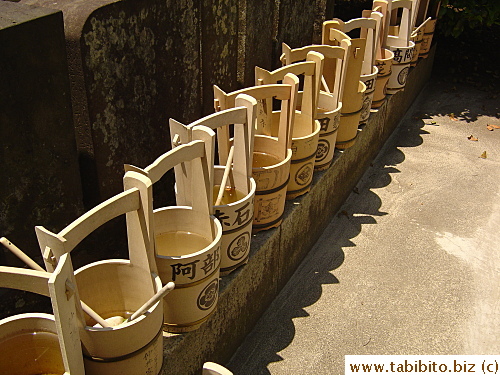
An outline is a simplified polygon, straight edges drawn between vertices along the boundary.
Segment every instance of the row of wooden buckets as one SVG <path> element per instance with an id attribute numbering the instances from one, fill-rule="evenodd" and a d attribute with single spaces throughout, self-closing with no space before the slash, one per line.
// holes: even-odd
<path id="1" fill-rule="evenodd" d="M 393 94 L 404 87 L 409 66 L 428 53 L 435 20 L 428 18 L 415 25 L 418 16 L 429 12 L 422 0 L 374 0 L 373 10 L 363 11 L 363 17 L 346 22 L 336 19 L 324 22 L 322 44 L 293 49 L 283 43 L 282 68 L 272 71 L 255 67 L 255 86 L 228 93 L 214 85 L 215 113 L 187 125 L 170 119 L 171 149 L 144 168 L 126 165 L 123 180 L 123 192 L 107 200 L 82 216 L 56 234 L 41 226 L 35 228 L 45 267 L 41 267 L 5 238 L 0 241 L 33 269 L 0 267 L 0 286 L 33 292 L 51 297 L 54 315 L 30 314 L 0 320 L 0 355 L 13 358 L 24 349 L 22 362 L 3 368 L 9 361 L 0 360 L 0 373 L 19 374 L 55 373 L 88 374 L 158 374 L 163 364 L 163 331 L 178 333 L 194 330 L 206 321 L 217 305 L 220 278 L 248 262 L 252 233 L 281 225 L 286 200 L 295 198 L 309 191 L 314 171 L 328 168 L 332 164 L 335 148 L 346 149 L 355 143 L 359 125 L 366 123 L 372 109 L 380 107 L 387 94 Z M 73 271 L 71 253 L 82 240 L 107 222 L 122 215 L 126 218 L 129 258 L 98 261 Z M 176 207 L 153 207 L 153 191 L 164 175 L 173 168 L 175 175 Z M 355 29 L 360 30 L 358 39 L 347 35 Z M 57 363 L 56 369 L 50 369 L 50 363 Z"/>

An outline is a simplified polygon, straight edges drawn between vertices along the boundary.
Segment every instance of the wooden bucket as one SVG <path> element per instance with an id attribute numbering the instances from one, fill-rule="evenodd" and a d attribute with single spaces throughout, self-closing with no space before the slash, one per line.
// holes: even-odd
<path id="1" fill-rule="evenodd" d="M 86 265 L 75 272 L 76 286 L 82 299 L 104 319 L 115 317 L 124 323 L 110 327 L 95 326 L 97 322 L 86 315 L 80 335 L 84 351 L 85 374 L 96 375 L 116 373 L 125 374 L 158 374 L 163 364 L 162 343 L 163 304 L 161 300 L 157 302 L 143 314 L 132 320 L 125 320 L 162 288 L 160 278 L 150 271 L 154 269 L 149 255 L 151 223 L 146 215 L 147 203 L 145 199 L 150 183 L 144 175 L 138 187 L 134 187 L 105 201 L 76 220 L 56 235 L 39 225 L 35 228 L 47 271 L 52 271 L 63 255 L 69 253 L 87 236 L 106 222 L 120 215 L 126 214 L 130 261 L 126 259 L 103 260 Z"/>
<path id="2" fill-rule="evenodd" d="M 425 24 L 422 24 L 412 32 L 411 37 L 411 41 L 414 42 L 415 46 L 412 59 L 410 65 L 412 67 L 416 66 L 419 56 L 423 38 L 425 29 Z"/>
<path id="3" fill-rule="evenodd" d="M 342 104 L 339 100 L 345 78 L 347 49 L 343 46 L 320 45 L 312 45 L 294 49 L 283 43 L 282 48 L 283 53 L 280 58 L 281 62 L 286 65 L 298 62 L 306 59 L 309 52 L 313 51 L 322 54 L 324 58 L 324 64 L 323 75 L 321 79 L 324 91 L 319 92 L 316 108 L 315 120 L 319 122 L 320 126 L 318 145 L 316 153 L 314 166 L 315 170 L 323 170 L 328 168 L 331 164 L 333 160 Z M 302 93 L 299 91 L 298 102 L 302 103 Z"/>
<path id="4" fill-rule="evenodd" d="M 407 46 L 406 46 L 397 39 L 391 41 L 392 45 L 388 48 L 393 52 L 394 56 L 392 66 L 392 71 L 387 84 L 387 94 L 394 94 L 404 88 L 410 68 L 410 63 L 412 59 L 415 43 L 410 40 Z"/>
<path id="5" fill-rule="evenodd" d="M 124 181 L 125 188 L 130 188 L 136 185 L 141 178 L 145 178 L 154 185 L 171 169 L 182 163 L 190 163 L 190 188 L 177 193 L 177 198 L 185 194 L 190 196 L 182 199 L 192 202 L 191 207 L 183 206 L 164 207 L 153 210 L 152 199 L 152 189 L 147 191 L 148 215 L 154 216 L 154 227 L 152 231 L 154 238 L 154 261 L 159 276 L 164 283 L 173 281 L 177 287 L 164 298 L 163 318 L 165 331 L 178 333 L 195 330 L 206 321 L 216 308 L 218 297 L 218 285 L 220 266 L 220 248 L 222 232 L 221 224 L 211 213 L 213 207 L 211 200 L 213 188 L 210 183 L 204 141 L 197 140 L 179 146 L 160 156 L 150 165 L 140 172 L 138 167 L 127 166 Z M 199 127 L 198 131 L 205 133 L 212 130 L 205 127 Z"/>
<path id="6" fill-rule="evenodd" d="M 323 22 L 323 30 L 322 32 L 323 44 L 336 45 L 344 45 L 347 51 L 346 58 L 347 62 L 346 67 L 344 88 L 341 93 L 340 100 L 342 103 L 342 109 L 336 143 L 336 147 L 340 149 L 345 149 L 354 145 L 357 135 L 357 131 L 363 106 L 363 100 L 366 90 L 365 84 L 360 81 L 362 66 L 365 54 L 366 38 L 352 39 L 337 28 L 340 28 L 338 20 L 332 20 Z"/>
<path id="7" fill-rule="evenodd" d="M 424 34 L 422 40 L 421 47 L 419 55 L 420 58 L 427 58 L 429 54 L 436 25 L 438 15 L 441 3 L 441 1 L 436 1 L 431 4 L 428 4 L 428 0 L 425 7 L 421 7 L 421 17 L 418 19 L 425 23 Z M 425 22 L 423 20 L 426 16 L 428 17 Z"/>
<path id="8" fill-rule="evenodd" d="M 200 227 L 200 214 L 189 207 L 167 207 L 154 210 L 156 241 L 157 263 L 159 274 L 163 281 L 174 281 L 177 287 L 164 299 L 164 331 L 178 333 L 191 331 L 197 329 L 206 321 L 216 308 L 218 298 L 220 262 L 220 246 L 222 234 L 222 229 L 218 220 L 214 216 L 210 217 L 209 227 Z"/>
<path id="9" fill-rule="evenodd" d="M 414 52 L 415 43 L 410 40 L 411 32 L 413 28 L 411 23 L 413 19 L 412 8 L 413 4 L 411 0 L 396 0 L 391 3 L 391 9 L 392 15 L 396 15 L 399 10 L 402 9 L 402 14 L 400 24 L 394 26 L 397 31 L 397 35 L 388 35 L 386 40 L 387 48 L 393 52 L 394 56 L 392 66 L 392 72 L 387 84 L 387 93 L 392 95 L 404 88 L 406 82 Z"/>
<path id="10" fill-rule="evenodd" d="M 387 94 L 387 84 L 392 72 L 392 65 L 394 54 L 386 48 L 385 49 L 390 19 L 389 8 L 389 3 L 385 0 L 374 0 L 373 5 L 373 11 L 370 12 L 370 16 L 375 16 L 375 18 L 380 20 L 378 24 L 379 25 L 377 49 L 375 57 L 375 65 L 378 70 L 374 95 L 372 101 L 372 109 L 378 109 L 385 101 Z"/>
<path id="11" fill-rule="evenodd" d="M 256 185 L 252 231 L 256 232 L 279 226 L 283 216 L 292 155 L 291 146 L 291 127 L 294 121 L 299 79 L 293 74 L 288 73 L 283 80 L 283 84 L 275 84 L 256 86 L 240 90 L 227 94 L 214 85 L 215 106 L 216 110 L 222 110 L 234 107 L 234 98 L 240 94 L 248 94 L 261 103 L 266 99 L 273 97 L 281 101 L 281 107 L 278 134 L 277 138 L 270 135 L 272 131 L 272 113 L 266 112 L 265 107 L 261 105 L 258 109 L 256 134 L 254 138 L 254 144 L 252 166 L 252 175 L 255 181 Z"/>
<path id="12" fill-rule="evenodd" d="M 60 350 L 59 343 L 54 316 L 46 314 L 35 313 L 29 314 L 22 314 L 0 320 L 0 373 L 12 375 L 53 374 L 61 375 L 65 373 L 64 363 Z"/>
<path id="13" fill-rule="evenodd" d="M 339 19 L 334 19 L 328 23 L 344 33 L 348 33 L 354 30 L 359 30 L 361 38 L 366 40 L 365 45 L 365 51 L 362 64 L 360 81 L 364 83 L 366 88 L 362 101 L 362 108 L 359 120 L 359 124 L 365 124 L 369 117 L 374 93 L 376 86 L 376 78 L 378 73 L 378 69 L 375 65 L 375 59 L 379 38 L 378 33 L 380 30 L 380 26 L 382 15 L 377 12 L 371 12 L 369 11 L 364 13 L 364 17 L 352 19 L 346 22 Z"/>
<path id="14" fill-rule="evenodd" d="M 358 107 L 351 112 L 344 112 L 346 107 L 344 104 L 341 113 L 340 122 L 337 137 L 336 148 L 342 149 L 346 149 L 354 145 L 358 132 L 359 119 L 363 106 L 363 99 L 366 89 L 365 83 L 358 81 L 358 91 L 352 94 L 348 100 L 351 108 L 355 103 Z"/>
<path id="15" fill-rule="evenodd" d="M 427 58 L 432 44 L 432 41 L 436 25 L 437 19 L 430 19 L 427 23 L 426 22 L 424 34 L 422 38 L 421 47 L 419 53 L 419 57 L 422 58 Z"/>
<path id="16" fill-rule="evenodd" d="M 393 52 L 385 48 L 381 59 L 377 58 L 375 63 L 378 69 L 377 80 L 373 98 L 372 103 L 372 108 L 377 109 L 385 102 L 386 96 L 387 84 L 392 72 L 392 64 L 394 56 Z"/>
<path id="17" fill-rule="evenodd" d="M 286 74 L 290 73 L 304 77 L 304 89 L 299 97 L 302 101 L 297 101 L 295 113 L 295 119 L 292 129 L 292 141 L 291 145 L 292 155 L 290 170 L 290 178 L 287 188 L 287 199 L 293 199 L 308 192 L 312 183 L 315 159 L 321 126 L 316 119 L 317 105 L 323 71 L 323 54 L 312 51 L 307 54 L 306 61 L 287 65 L 271 72 L 259 67 L 255 67 L 255 77 L 256 85 L 273 84 L 283 80 Z M 278 135 L 280 112 L 274 112 L 272 118 L 271 135 L 275 137 Z M 267 112 L 272 112 L 272 99 L 267 99 L 265 104 Z"/>
<path id="18" fill-rule="evenodd" d="M 85 375 L 79 332 L 80 315 L 76 308 L 80 303 L 77 291 L 71 289 L 75 282 L 69 254 L 65 254 L 61 258 L 59 265 L 53 274 L 40 270 L 31 270 L 20 268 L 0 266 L 0 287 L 22 290 L 50 297 L 55 315 L 36 313 L 19 314 L 0 320 L 0 374 L 16 375 L 51 374 Z"/>
<path id="19" fill-rule="evenodd" d="M 220 166 L 209 168 L 209 176 L 214 189 L 213 200 L 215 217 L 220 221 L 222 228 L 220 273 L 223 277 L 247 262 L 249 254 L 253 219 L 256 184 L 252 176 L 252 167 L 253 143 L 256 119 L 257 102 L 254 98 L 244 94 L 239 94 L 235 100 L 236 108 L 227 109 L 205 117 L 186 126 L 172 119 L 170 121 L 170 132 L 172 140 L 172 147 L 176 147 L 175 137 L 183 144 L 195 139 L 199 131 L 192 131 L 199 126 L 204 126 L 217 131 L 218 149 Z M 180 190 L 189 188 L 187 181 L 189 174 L 189 167 L 184 169 L 179 165 L 175 167 L 176 186 L 183 185 Z M 205 141 L 205 146 L 209 167 L 214 165 L 213 138 L 209 136 L 201 139 Z M 178 196 L 177 203 L 181 205 L 190 205 L 192 203 L 182 198 L 189 196 L 189 194 Z M 217 202 L 221 184 L 226 186 L 221 202 Z M 229 125 L 234 124 L 234 138 L 230 139 Z"/>

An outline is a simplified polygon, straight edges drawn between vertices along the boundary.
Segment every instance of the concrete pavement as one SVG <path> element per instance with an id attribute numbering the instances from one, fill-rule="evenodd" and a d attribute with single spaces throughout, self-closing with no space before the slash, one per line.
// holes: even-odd
<path id="1" fill-rule="evenodd" d="M 486 124 L 500 125 L 500 100 L 495 94 L 478 91 L 467 86 L 453 86 L 431 81 L 410 109 L 404 119 L 302 264 L 227 365 L 235 374 L 343 374 L 345 354 L 500 354 L 500 177 L 500 129 L 488 130 Z"/>

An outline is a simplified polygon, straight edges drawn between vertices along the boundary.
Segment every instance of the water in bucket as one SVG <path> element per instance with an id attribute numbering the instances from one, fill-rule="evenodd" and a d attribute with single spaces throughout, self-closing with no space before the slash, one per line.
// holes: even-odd
<path id="1" fill-rule="evenodd" d="M 171 231 L 167 232 L 161 233 L 156 236 L 156 246 L 157 254 L 161 256 L 182 256 L 198 252 L 211 244 L 212 241 L 196 233 L 185 231 Z"/>
<path id="2" fill-rule="evenodd" d="M 58 340 L 57 334 L 51 332 L 41 331 L 36 332 L 22 332 L 3 339 L 0 343 L 0 374 L 19 375 L 62 375 L 65 371 Z"/>
<path id="3" fill-rule="evenodd" d="M 253 155 L 253 160 L 252 167 L 255 168 L 261 168 L 271 166 L 277 164 L 281 162 L 281 160 L 275 156 L 267 153 L 259 152 L 254 152 Z"/>
<path id="4" fill-rule="evenodd" d="M 238 190 L 233 187 L 226 187 L 219 205 L 227 205 L 233 203 L 234 203 L 245 198 L 246 194 Z M 220 187 L 220 185 L 214 185 L 213 192 L 213 201 L 215 205 L 215 203 L 217 199 Z"/>

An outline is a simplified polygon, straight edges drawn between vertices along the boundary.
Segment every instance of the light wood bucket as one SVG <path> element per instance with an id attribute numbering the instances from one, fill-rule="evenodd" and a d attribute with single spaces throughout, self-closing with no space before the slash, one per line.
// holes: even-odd
<path id="1" fill-rule="evenodd" d="M 154 211 L 154 215 L 156 242 L 156 261 L 160 277 L 164 282 L 172 281 L 176 284 L 176 288 L 164 298 L 164 331 L 178 333 L 191 331 L 196 329 L 207 320 L 216 308 L 218 298 L 222 228 L 218 220 L 214 217 L 210 217 L 210 227 L 200 228 L 200 213 L 189 207 L 164 207 Z M 190 250 L 187 246 L 182 248 L 168 249 L 167 233 L 190 233 L 191 241 L 196 242 Z"/>
<path id="2" fill-rule="evenodd" d="M 320 124 L 315 119 L 317 111 L 317 105 L 323 73 L 324 56 L 318 52 L 312 51 L 306 55 L 306 61 L 286 65 L 271 72 L 259 67 L 255 67 L 255 77 L 256 85 L 263 84 L 274 84 L 283 80 L 285 75 L 289 73 L 304 77 L 303 91 L 298 97 L 295 113 L 295 119 L 291 130 L 293 139 L 291 143 L 292 155 L 290 170 L 290 178 L 287 189 L 287 199 L 293 199 L 308 192 L 312 182 L 315 158 L 319 138 Z M 272 119 L 272 130 L 270 135 L 277 136 L 280 118 L 280 113 L 274 112 Z M 267 112 L 272 112 L 272 99 L 267 99 L 265 103 Z"/>
<path id="3" fill-rule="evenodd" d="M 295 119 L 295 124 L 302 122 L 307 122 L 309 131 L 303 131 L 301 135 L 300 129 L 304 130 L 307 127 L 297 127 L 294 133 L 291 145 L 292 155 L 290 164 L 289 177 L 286 193 L 286 199 L 293 199 L 310 191 L 313 176 L 315 161 L 318 145 L 319 135 L 321 128 L 320 122 L 314 119 L 314 130 L 310 132 L 310 123 L 313 122 L 308 115 L 304 115 L 300 112 L 296 110 Z M 279 122 L 279 113 L 273 113 L 273 122 Z"/>
<path id="4" fill-rule="evenodd" d="M 244 94 L 239 94 L 235 100 L 235 107 L 217 112 L 200 119 L 186 126 L 170 118 L 170 131 L 173 147 L 176 147 L 174 137 L 182 144 L 197 139 L 204 140 L 209 167 L 214 164 L 214 140 L 212 136 L 213 132 L 201 132 L 199 128 L 201 126 L 217 131 L 217 136 L 219 161 L 221 165 L 209 168 L 210 184 L 214 186 L 213 202 L 214 206 L 214 216 L 220 221 L 222 228 L 220 271 L 221 276 L 225 276 L 247 262 L 249 256 L 254 209 L 254 204 L 256 185 L 252 176 L 252 167 L 253 143 L 256 120 L 257 101 L 251 96 Z M 186 181 L 189 175 L 188 164 L 183 168 L 179 165 L 175 167 L 176 187 L 183 183 L 185 191 L 188 187 Z M 190 201 L 177 194 L 177 203 L 183 205 L 191 205 Z M 222 182 L 226 188 L 219 202 L 217 202 Z M 234 131 L 234 137 L 230 138 L 230 128 L 231 124 Z"/>
<path id="5" fill-rule="evenodd" d="M 432 44 L 432 41 L 436 25 L 437 19 L 430 19 L 426 24 L 424 34 L 422 38 L 421 48 L 420 49 L 419 54 L 419 58 L 427 58 Z"/>
<path id="6" fill-rule="evenodd" d="M 418 61 L 421 48 L 424 34 L 424 28 L 418 28 L 412 33 L 411 37 L 411 41 L 414 42 L 415 46 L 412 59 L 410 65 L 412 67 L 416 66 Z"/>
<path id="7" fill-rule="evenodd" d="M 54 315 L 39 313 L 29 313 L 16 315 L 0 320 L 0 374 L 19 375 L 48 374 L 85 375 L 80 337 L 79 333 L 82 321 L 80 313 L 77 309 L 81 303 L 77 291 L 71 287 L 76 284 L 69 254 L 64 254 L 54 273 L 45 272 L 40 266 L 36 265 L 36 270 L 31 269 L 0 266 L 0 287 L 22 290 L 50 297 Z M 30 267 L 36 263 L 19 250 L 23 255 L 23 260 L 28 259 Z"/>
<path id="8" fill-rule="evenodd" d="M 113 373 L 128 374 L 158 374 L 163 364 L 163 338 L 162 334 L 163 312 L 162 302 L 160 300 L 144 314 L 133 320 L 111 328 L 93 327 L 97 323 L 89 317 L 86 318 L 85 332 L 88 337 L 88 341 L 84 342 L 84 361 L 87 374 L 104 375 Z M 143 304 L 146 300 L 136 298 L 143 293 L 143 288 L 136 282 L 142 278 L 143 270 L 134 267 L 128 260 L 106 260 L 93 263 L 76 270 L 75 276 L 79 289 L 81 299 L 91 306 L 96 306 L 95 310 L 105 319 L 115 316 L 128 317 Z M 154 279 L 155 292 L 162 288 L 161 280 L 157 275 Z M 117 290 L 117 283 L 121 288 Z"/>
<path id="9" fill-rule="evenodd" d="M 105 319 L 118 316 L 123 323 L 109 327 L 96 326 L 96 321 L 86 315 L 80 333 L 83 349 L 85 367 L 87 375 L 101 375 L 115 373 L 135 375 L 142 374 L 158 374 L 163 364 L 162 343 L 163 304 L 161 300 L 157 302 L 143 314 L 132 320 L 126 319 L 162 288 L 161 280 L 153 271 L 149 252 L 150 220 L 146 217 L 147 207 L 146 193 L 151 184 L 147 177 L 141 175 L 137 185 L 109 199 L 83 215 L 57 234 L 53 233 L 42 227 L 35 228 L 47 271 L 50 271 L 86 237 L 100 226 L 118 216 L 126 214 L 130 259 L 115 259 L 93 262 L 75 271 L 75 285 L 81 298 L 98 314 Z"/>
<path id="10" fill-rule="evenodd" d="M 377 53 L 379 38 L 380 27 L 382 16 L 379 12 L 363 11 L 363 17 L 352 19 L 346 22 L 336 18 L 327 22 L 328 27 L 336 29 L 344 33 L 348 33 L 354 30 L 359 30 L 360 36 L 359 42 L 365 41 L 364 55 L 360 73 L 360 81 L 364 83 L 366 87 L 363 99 L 362 110 L 359 119 L 359 124 L 361 125 L 366 123 L 370 115 L 370 111 L 376 84 L 376 80 L 378 69 L 375 65 L 375 57 Z M 343 35 L 338 33 L 337 36 L 331 34 L 329 38 L 339 40 Z"/>
<path id="11" fill-rule="evenodd" d="M 359 120 L 363 106 L 363 98 L 365 94 L 366 88 L 365 84 L 359 80 L 358 85 L 358 92 L 351 95 L 349 99 L 350 106 L 358 109 L 348 113 L 341 112 L 341 114 L 339 126 L 336 143 L 336 148 L 341 149 L 346 149 L 353 146 L 357 137 L 358 131 Z M 345 108 L 344 101 L 343 103 L 343 108 Z"/>
<path id="12" fill-rule="evenodd" d="M 377 109 L 385 102 L 387 94 L 387 84 L 392 72 L 392 65 L 394 56 L 393 52 L 387 49 L 383 49 L 383 58 L 379 59 L 376 59 L 376 65 L 378 69 L 377 80 L 375 88 L 374 96 L 372 102 L 372 108 Z"/>
<path id="13" fill-rule="evenodd" d="M 216 307 L 218 298 L 218 283 L 220 268 L 220 249 L 222 230 L 220 222 L 211 214 L 213 207 L 211 202 L 213 186 L 210 184 L 205 143 L 200 139 L 178 146 L 160 156 L 151 164 L 143 170 L 129 165 L 125 166 L 124 187 L 131 188 L 138 185 L 143 178 L 149 181 L 148 186 L 156 183 L 170 170 L 179 165 L 189 166 L 189 188 L 183 189 L 183 185 L 178 186 L 177 198 L 190 203 L 191 207 L 187 206 L 178 206 L 164 207 L 153 210 L 153 202 L 152 188 L 148 190 L 145 199 L 147 201 L 146 216 L 153 215 L 154 228 L 149 232 L 153 235 L 154 251 L 150 250 L 150 254 L 153 258 L 154 266 L 163 283 L 174 282 L 177 287 L 163 299 L 163 330 L 178 333 L 195 330 L 208 319 Z M 213 130 L 198 125 L 195 130 L 210 136 L 213 141 Z"/>
<path id="14" fill-rule="evenodd" d="M 278 162 L 262 167 L 253 167 L 253 177 L 256 183 L 256 192 L 254 206 L 253 233 L 263 230 L 279 226 L 282 221 L 286 197 L 286 192 L 290 174 L 290 167 L 292 155 L 291 149 L 287 149 L 286 157 L 283 159 L 281 154 L 273 151 L 279 149 L 279 144 L 278 140 L 272 137 L 263 135 L 256 135 L 254 142 L 254 161 L 257 154 L 267 155 Z"/>
<path id="15" fill-rule="evenodd" d="M 393 52 L 394 56 L 392 66 L 392 71 L 387 84 L 387 94 L 394 94 L 403 89 L 406 84 L 406 82 L 410 67 L 410 63 L 412 59 L 415 46 L 414 42 L 410 41 L 408 46 L 404 46 L 404 43 L 400 43 L 400 39 L 394 39 L 389 47 L 389 49 Z"/>
<path id="16" fill-rule="evenodd" d="M 53 315 L 38 313 L 31 313 L 27 314 L 21 314 L 0 320 L 0 374 L 13 375 L 54 374 L 61 375 L 65 373 L 65 369 L 59 345 L 59 340 L 54 317 Z"/>
<path id="17" fill-rule="evenodd" d="M 375 92 L 378 72 L 378 68 L 376 66 L 372 66 L 373 69 L 371 74 L 361 75 L 361 81 L 365 84 L 366 88 L 363 99 L 362 107 L 360 117 L 360 124 L 365 124 L 368 120 L 370 113 Z"/>
<path id="18" fill-rule="evenodd" d="M 392 26 L 394 30 L 395 35 L 387 35 L 386 43 L 386 47 L 394 53 L 392 67 L 392 72 L 387 84 L 387 94 L 394 94 L 403 89 L 405 85 L 410 68 L 410 64 L 412 60 L 415 47 L 415 43 L 410 40 L 413 28 L 412 24 L 413 18 L 413 2 L 410 0 L 395 0 L 390 4 L 391 16 L 397 18 L 397 12 L 401 12 L 402 14 L 398 25 Z"/>
<path id="19" fill-rule="evenodd" d="M 281 62 L 285 65 L 291 64 L 306 59 L 309 52 L 313 51 L 324 55 L 324 64 L 323 75 L 321 78 L 325 91 L 319 91 L 316 106 L 316 114 L 314 119 L 320 123 L 320 129 L 318 143 L 314 166 L 315 170 L 323 170 L 328 168 L 331 164 L 333 160 L 342 104 L 339 100 L 345 79 L 346 65 L 346 56 L 348 53 L 348 44 L 346 43 L 341 46 L 321 45 L 312 45 L 295 49 L 291 49 L 287 44 L 283 43 L 282 48 L 283 53 L 280 58 Z M 299 91 L 298 102 L 303 103 L 302 92 Z"/>
<path id="20" fill-rule="evenodd" d="M 299 80 L 293 73 L 287 73 L 283 80 L 283 84 L 266 84 L 236 91 L 232 93 L 227 94 L 214 85 L 215 110 L 222 110 L 234 107 L 234 98 L 241 94 L 246 94 L 251 96 L 261 103 L 258 109 L 256 134 L 254 138 L 252 168 L 252 176 L 256 184 L 254 207 L 254 216 L 252 228 L 253 233 L 279 226 L 281 223 L 284 211 L 286 196 L 286 189 L 289 181 L 290 165 L 292 154 L 291 148 L 292 128 L 295 117 L 295 110 L 297 101 Z M 272 117 L 278 115 L 265 111 L 265 100 L 273 97 L 281 101 L 281 111 L 277 111 L 279 114 L 278 138 L 271 136 L 273 124 Z"/>
<path id="21" fill-rule="evenodd" d="M 363 100 L 366 90 L 366 85 L 360 81 L 366 46 L 366 38 L 352 39 L 343 32 L 338 29 L 342 27 L 339 20 L 331 20 L 323 22 L 322 39 L 324 44 L 335 45 L 344 45 L 346 50 L 346 69 L 343 87 L 340 92 L 340 100 L 342 103 L 342 108 L 339 127 L 337 135 L 336 148 L 341 149 L 346 149 L 354 145 L 357 135 L 357 131 L 363 106 Z"/>

